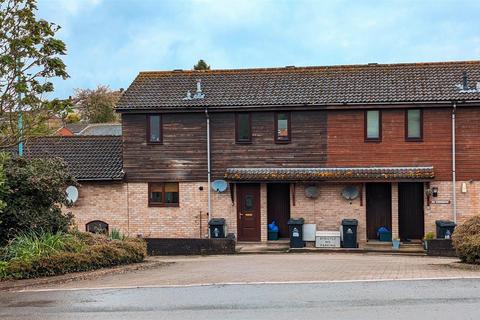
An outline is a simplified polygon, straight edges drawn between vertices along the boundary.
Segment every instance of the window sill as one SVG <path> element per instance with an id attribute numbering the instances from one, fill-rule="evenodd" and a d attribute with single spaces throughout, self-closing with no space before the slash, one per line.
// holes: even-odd
<path id="1" fill-rule="evenodd" d="M 287 144 L 291 143 L 291 140 L 275 140 L 275 143 L 278 144 Z"/>
<path id="2" fill-rule="evenodd" d="M 150 145 L 163 145 L 163 142 L 148 142 L 145 144 Z"/>
<path id="3" fill-rule="evenodd" d="M 252 141 L 236 141 L 235 144 L 242 145 L 251 145 L 252 143 Z"/>
<path id="4" fill-rule="evenodd" d="M 383 141 L 380 139 L 365 139 L 364 142 L 367 143 L 380 143 Z"/>
<path id="5" fill-rule="evenodd" d="M 408 142 L 423 142 L 423 138 L 406 138 L 405 141 Z"/>
<path id="6" fill-rule="evenodd" d="M 148 207 L 155 207 L 172 208 L 178 208 L 179 206 L 179 204 L 160 204 L 150 203 L 149 202 Z"/>

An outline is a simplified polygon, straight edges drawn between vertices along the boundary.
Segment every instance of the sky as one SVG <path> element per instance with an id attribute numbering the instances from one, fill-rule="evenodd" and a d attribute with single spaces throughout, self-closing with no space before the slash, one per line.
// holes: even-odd
<path id="1" fill-rule="evenodd" d="M 75 88 L 94 88 L 100 85 L 107 85 L 114 89 L 127 88 L 139 71 L 156 70 L 190 69 L 200 59 L 206 60 L 213 69 L 261 67 L 308 66 L 350 64 L 475 60 L 480 60 L 480 0 L 474 0 L 244 0 L 39 0 L 37 16 L 62 26 L 57 36 L 66 43 L 68 52 L 64 58 L 70 78 L 66 80 L 55 80 L 55 97 L 64 98 L 73 95 Z"/>

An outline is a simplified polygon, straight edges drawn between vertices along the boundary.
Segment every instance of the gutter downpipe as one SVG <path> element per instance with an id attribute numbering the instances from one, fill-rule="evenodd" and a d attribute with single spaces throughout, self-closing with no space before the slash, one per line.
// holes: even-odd
<path id="1" fill-rule="evenodd" d="M 212 220 L 211 203 L 211 170 L 210 149 L 210 120 L 208 110 L 208 108 L 205 108 L 206 123 L 207 137 L 207 180 L 208 186 L 207 184 L 208 202 L 208 221 Z M 208 238 L 210 238 L 210 232 L 208 232 Z"/>
<path id="2" fill-rule="evenodd" d="M 453 215 L 453 219 L 454 223 L 457 223 L 457 212 L 456 189 L 456 106 L 456 102 L 453 102 L 452 117 L 452 185 L 452 189 Z"/>

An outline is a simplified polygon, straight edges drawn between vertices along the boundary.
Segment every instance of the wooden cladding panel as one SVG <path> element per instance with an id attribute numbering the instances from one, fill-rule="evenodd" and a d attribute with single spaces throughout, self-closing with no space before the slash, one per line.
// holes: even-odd
<path id="1" fill-rule="evenodd" d="M 235 120 L 234 113 L 211 113 L 211 130 L 212 174 L 213 178 L 222 178 L 227 167 L 321 167 L 326 165 L 326 111 L 291 112 L 291 142 L 284 144 L 276 144 L 274 138 L 274 112 L 252 112 L 252 144 L 235 144 Z"/>
<path id="2" fill-rule="evenodd" d="M 132 181 L 206 181 L 207 172 L 206 131 L 205 114 L 195 114 L 163 114 L 162 118 L 163 124 L 163 144 L 148 144 L 146 140 L 146 114 L 122 114 L 122 121 L 124 145 L 123 156 L 123 162 L 127 180 Z"/>
<path id="3" fill-rule="evenodd" d="M 456 160 L 456 165 L 457 181 L 474 180 L 480 180 L 480 108 L 471 108 L 465 107 L 463 108 L 457 108 L 456 119 L 456 149 L 457 155 Z"/>
<path id="4" fill-rule="evenodd" d="M 451 176 L 451 124 L 450 109 L 425 109 L 423 114 L 424 126 L 424 132 L 423 141 L 405 141 L 405 109 L 384 109 L 382 113 L 382 142 L 364 142 L 364 112 L 360 110 L 342 111 L 328 111 L 328 159 L 327 163 L 329 167 L 358 166 L 422 166 L 433 165 L 438 180 L 449 180 Z"/>

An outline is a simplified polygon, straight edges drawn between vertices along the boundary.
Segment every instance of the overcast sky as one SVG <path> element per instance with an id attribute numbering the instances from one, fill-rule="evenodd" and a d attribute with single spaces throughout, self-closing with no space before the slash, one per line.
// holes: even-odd
<path id="1" fill-rule="evenodd" d="M 57 36 L 67 43 L 68 55 L 64 58 L 71 78 L 66 81 L 56 81 L 56 97 L 72 96 L 74 88 L 93 88 L 103 83 L 115 89 L 127 87 L 140 70 L 190 69 L 199 58 L 205 59 L 214 69 L 231 68 L 352 64 L 375 62 L 382 63 L 413 62 L 480 59 L 480 0 L 381 0 L 364 1 L 360 0 L 264 0 L 247 1 L 233 0 L 138 0 L 39 0 L 39 16 L 63 27 Z"/>

